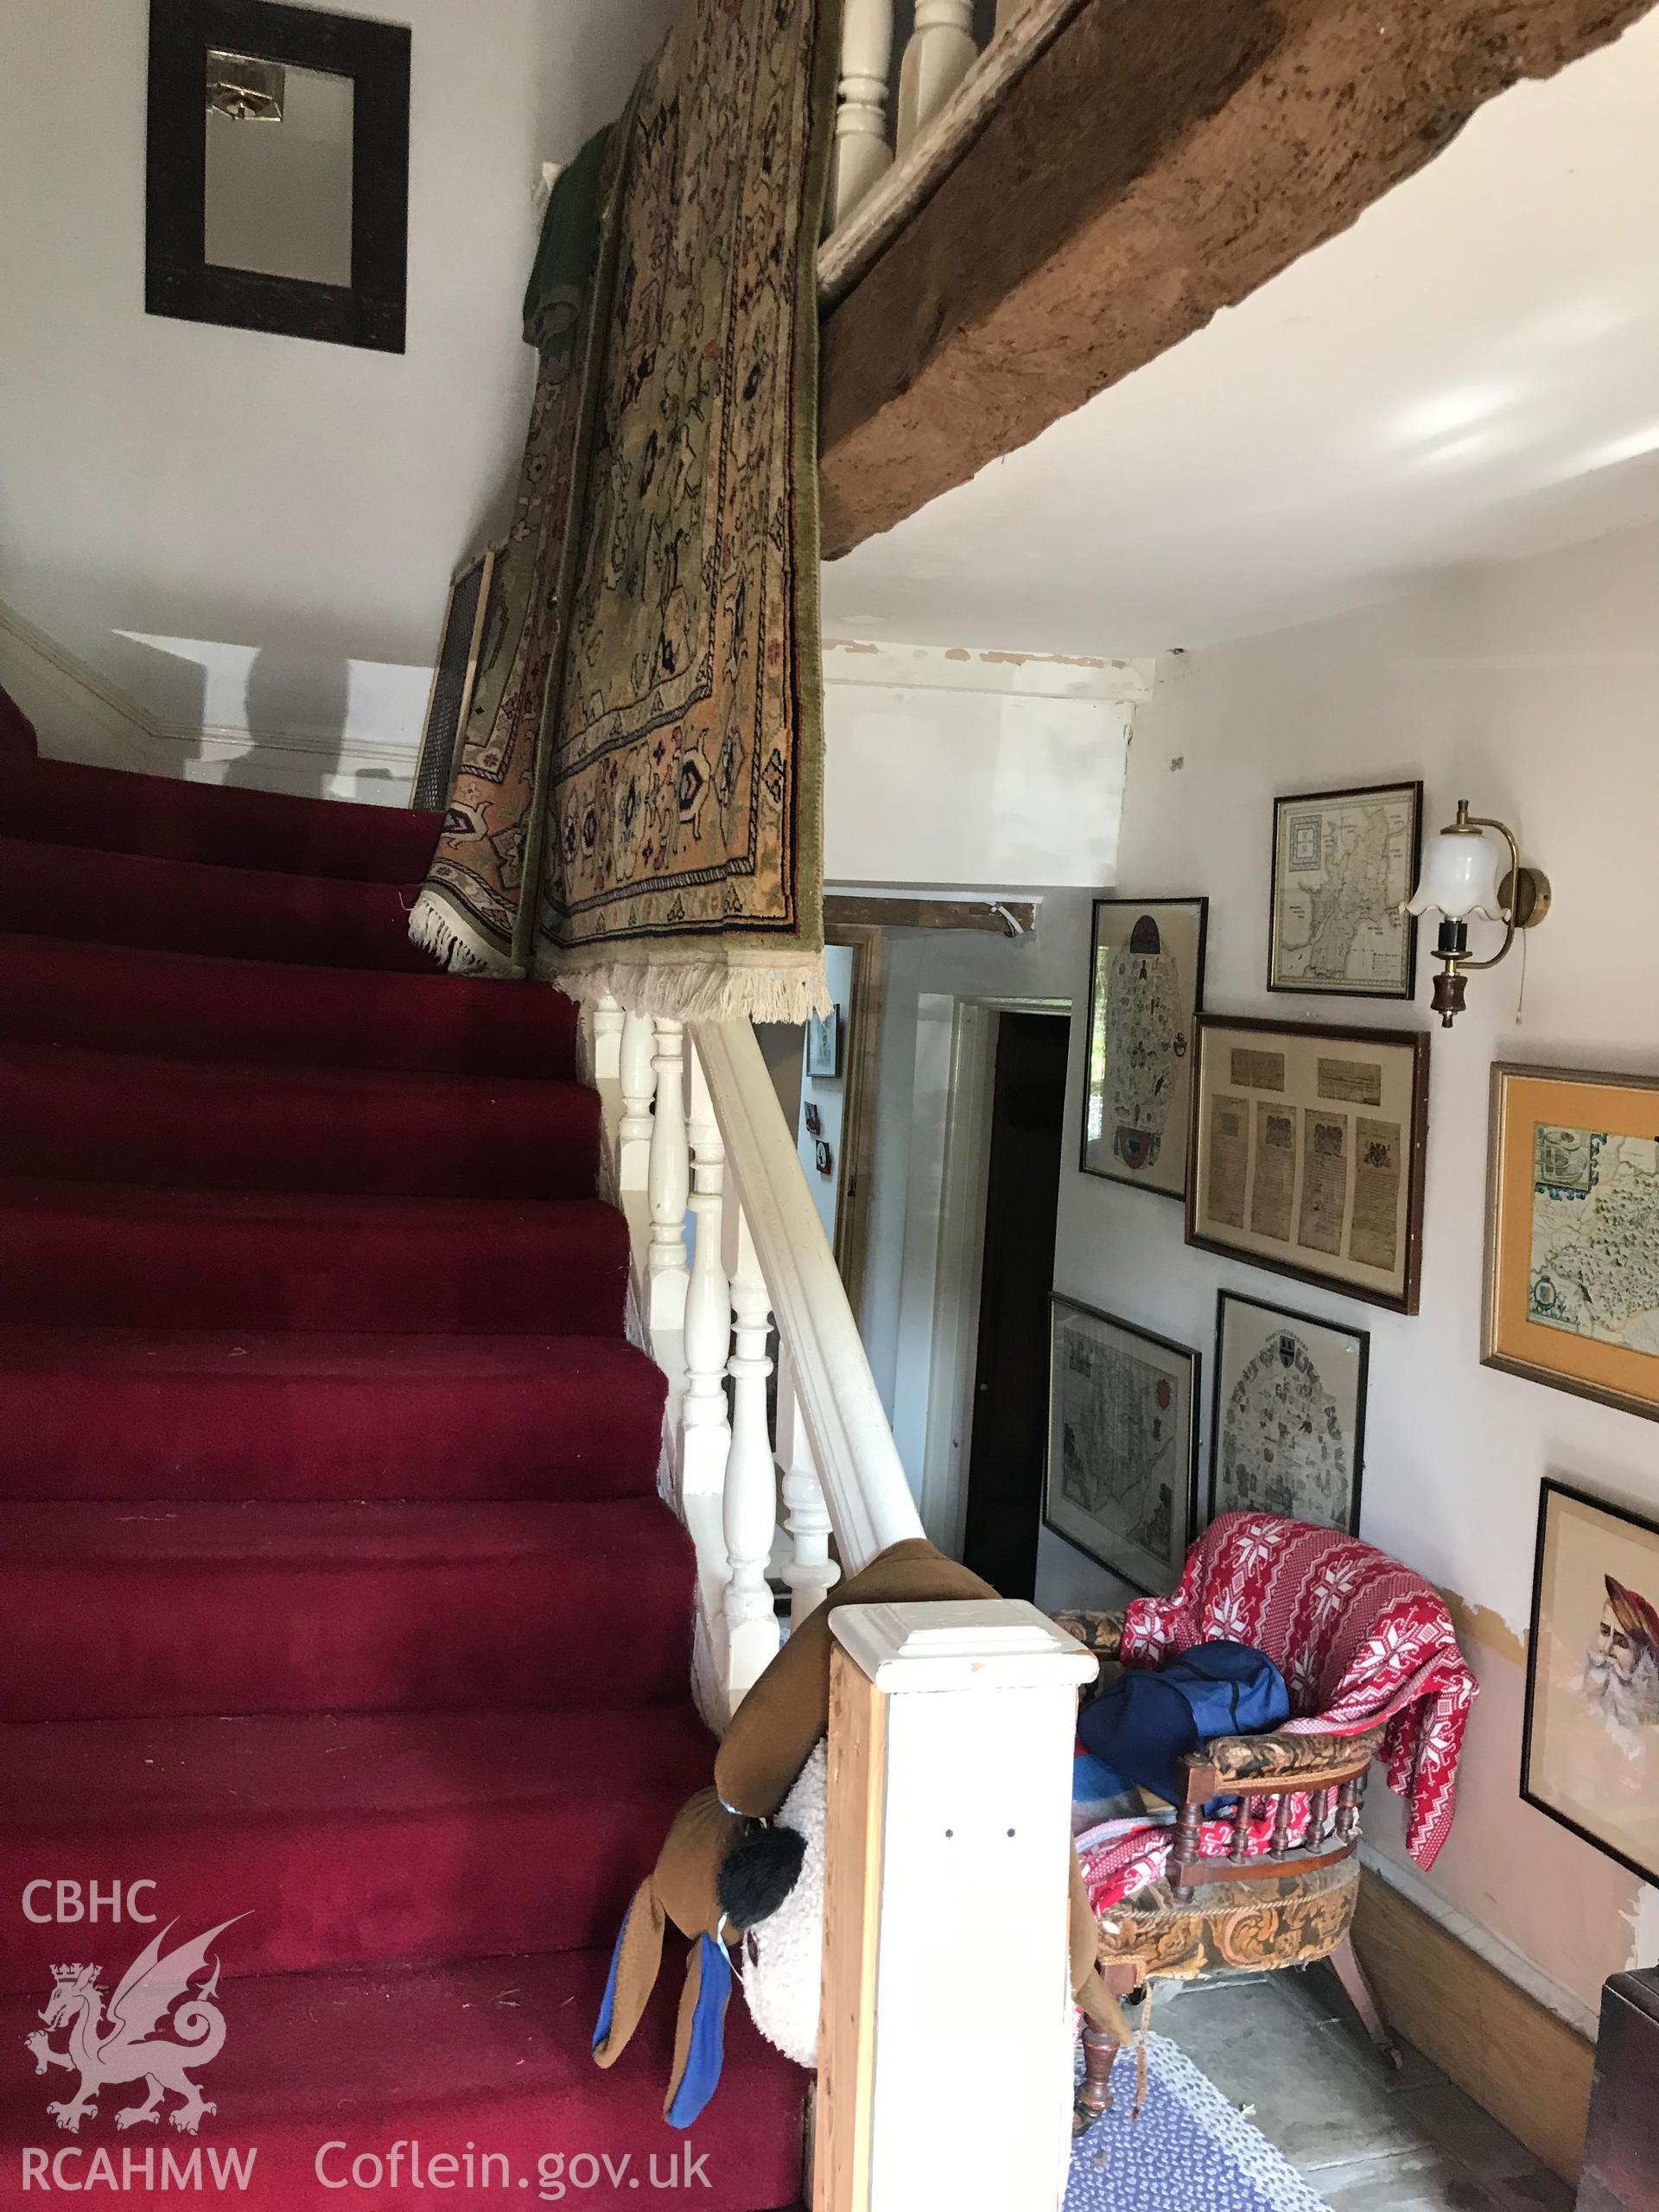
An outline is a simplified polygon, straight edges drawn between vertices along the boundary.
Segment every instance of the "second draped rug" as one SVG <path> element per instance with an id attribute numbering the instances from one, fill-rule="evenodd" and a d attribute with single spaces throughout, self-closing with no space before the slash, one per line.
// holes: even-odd
<path id="1" fill-rule="evenodd" d="M 818 625 L 816 253 L 830 162 L 838 8 L 835 0 L 689 0 L 620 121 L 589 143 L 554 188 L 525 303 L 525 334 L 540 357 L 531 420 L 509 539 L 497 563 L 473 702 L 459 744 L 445 829 L 410 925 L 414 939 L 456 969 L 544 977 L 583 1001 L 611 993 L 630 1011 L 690 1019 L 799 1021 L 822 1002 L 822 707 Z"/>

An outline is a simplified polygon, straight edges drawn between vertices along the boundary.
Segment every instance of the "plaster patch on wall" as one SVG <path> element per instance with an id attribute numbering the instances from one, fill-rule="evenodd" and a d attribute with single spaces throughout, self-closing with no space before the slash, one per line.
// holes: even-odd
<path id="1" fill-rule="evenodd" d="M 1625 1916 L 1631 1929 L 1632 1941 L 1627 1964 L 1628 1971 L 1659 1965 L 1659 1888 L 1645 1885 L 1638 1891 L 1632 1910 Z"/>
<path id="2" fill-rule="evenodd" d="M 1439 1590 L 1459 1637 L 1476 1643 L 1522 1668 L 1526 1664 L 1526 1639 L 1491 1607 L 1472 1605 L 1450 1587 Z"/>

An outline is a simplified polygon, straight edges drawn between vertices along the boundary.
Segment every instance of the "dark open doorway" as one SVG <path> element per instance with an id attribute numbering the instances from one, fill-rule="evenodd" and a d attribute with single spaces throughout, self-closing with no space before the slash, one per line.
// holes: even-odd
<path id="1" fill-rule="evenodd" d="M 963 1554 L 965 1562 L 1007 1598 L 1032 1598 L 1034 1591 L 1048 1420 L 1049 1302 L 1052 1280 L 1070 1023 L 1064 1014 L 1007 1012 L 1001 1018 L 996 1045 Z"/>

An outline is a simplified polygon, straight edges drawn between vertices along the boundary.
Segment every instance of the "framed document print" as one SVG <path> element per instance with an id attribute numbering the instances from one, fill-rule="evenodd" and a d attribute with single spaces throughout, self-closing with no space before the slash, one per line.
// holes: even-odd
<path id="1" fill-rule="evenodd" d="M 1195 898 L 1152 900 L 1102 899 L 1095 901 L 1090 986 L 1089 1055 L 1081 1160 L 1083 1171 L 1180 1198 L 1185 1188 L 1194 1020 L 1202 1004 L 1208 900 Z"/>
<path id="2" fill-rule="evenodd" d="M 1501 1064 L 1493 1069 L 1484 1357 L 1488 1365 L 1659 1419 L 1659 1080 Z"/>
<path id="3" fill-rule="evenodd" d="M 1370 1334 L 1224 1291 L 1218 1298 L 1208 1518 L 1230 1510 L 1264 1511 L 1357 1535 Z"/>
<path id="4" fill-rule="evenodd" d="M 1409 1000 L 1414 995 L 1416 919 L 1400 912 L 1415 887 L 1420 858 L 1422 785 L 1408 783 L 1281 798 L 1275 801 L 1268 980 L 1270 990 Z"/>
<path id="5" fill-rule="evenodd" d="M 1419 1307 L 1429 1039 L 1414 1033 L 1199 1016 L 1186 1220 L 1186 1241 L 1409 1313 Z"/>
<path id="6" fill-rule="evenodd" d="M 1178 1581 L 1193 1531 L 1197 1481 L 1197 1400 L 1200 1363 L 1198 1352 L 1058 1295 L 1052 1300 L 1050 1427 L 1045 1491 L 1045 1524 L 1134 1587 L 1147 1594 L 1164 1594 Z"/>
<path id="7" fill-rule="evenodd" d="M 1542 1484 L 1529 1643 L 1521 1795 L 1534 1805 L 1649 1883 L 1659 1882 L 1659 1525 L 1548 1478 Z"/>

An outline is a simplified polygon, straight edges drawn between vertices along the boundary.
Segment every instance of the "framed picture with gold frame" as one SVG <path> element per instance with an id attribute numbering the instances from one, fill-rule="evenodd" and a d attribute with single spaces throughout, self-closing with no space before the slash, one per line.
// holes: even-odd
<path id="1" fill-rule="evenodd" d="M 1186 1210 L 1186 1243 L 1327 1287 L 1404 1313 L 1417 1313 L 1421 1282 L 1429 1043 L 1424 1033 L 1202 1015 L 1198 1016 Z"/>
<path id="2" fill-rule="evenodd" d="M 1659 1078 L 1502 1063 L 1493 1068 L 1483 1359 L 1489 1366 L 1659 1420 Z"/>

